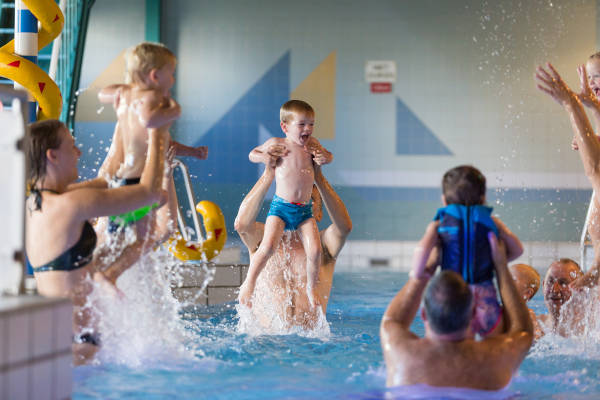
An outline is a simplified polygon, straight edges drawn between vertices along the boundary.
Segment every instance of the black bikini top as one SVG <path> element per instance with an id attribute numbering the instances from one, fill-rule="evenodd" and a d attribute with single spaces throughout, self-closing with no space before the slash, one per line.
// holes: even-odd
<path id="1" fill-rule="evenodd" d="M 93 252 L 96 246 L 97 238 L 95 231 L 92 226 L 88 221 L 85 221 L 80 238 L 75 244 L 53 260 L 38 267 L 33 267 L 33 272 L 58 271 L 71 271 L 82 267 L 88 264 L 92 260 Z"/>

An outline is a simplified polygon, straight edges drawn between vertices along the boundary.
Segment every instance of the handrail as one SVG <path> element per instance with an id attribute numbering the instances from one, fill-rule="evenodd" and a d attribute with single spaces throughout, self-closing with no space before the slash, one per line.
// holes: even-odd
<path id="1" fill-rule="evenodd" d="M 595 192 L 592 192 L 592 194 L 586 215 L 585 221 L 583 229 L 580 240 L 580 267 L 585 271 L 588 265 L 586 260 L 588 247 L 591 247 L 591 241 L 587 241 L 588 233 L 588 229 L 590 222 L 592 212 L 591 212 L 594 206 L 595 196 Z"/>
<path id="2" fill-rule="evenodd" d="M 198 215 L 195 209 L 195 199 L 187 166 L 179 159 L 175 158 L 173 164 L 174 164 L 173 168 L 180 168 L 183 176 L 189 205 L 192 212 L 192 217 L 197 241 L 202 242 L 205 240 L 201 230 Z M 188 234 L 185 223 L 181 214 L 178 202 L 177 215 L 179 230 L 184 240 L 189 241 L 191 239 Z"/>

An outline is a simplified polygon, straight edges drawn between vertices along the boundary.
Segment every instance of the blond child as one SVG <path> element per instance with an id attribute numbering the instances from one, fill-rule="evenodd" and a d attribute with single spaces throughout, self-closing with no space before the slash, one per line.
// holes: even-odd
<path id="1" fill-rule="evenodd" d="M 158 43 L 143 42 L 129 51 L 126 58 L 127 69 L 126 74 L 126 84 L 111 85 L 99 92 L 99 100 L 103 103 L 113 103 L 118 118 L 109 153 L 100 170 L 101 176 L 114 179 L 116 186 L 128 185 L 137 183 L 143 169 L 146 156 L 149 128 L 168 131 L 171 125 L 181 114 L 180 106 L 171 96 L 170 92 L 175 80 L 174 75 L 176 64 L 176 57 L 167 47 Z M 171 176 L 169 183 L 167 204 L 157 211 L 159 231 L 155 236 L 165 240 L 172 231 L 177 209 L 174 185 Z M 135 221 L 138 235 L 145 225 L 136 223 L 150 212 L 151 206 L 110 218 L 109 231 L 113 232 Z M 172 140 L 169 135 L 169 139 L 175 155 L 191 156 L 201 159 L 207 159 L 207 148 L 203 146 L 195 148 L 182 145 Z"/>
<path id="2" fill-rule="evenodd" d="M 307 258 L 307 294 L 312 307 L 320 304 L 316 288 L 321 252 L 321 244 L 317 224 L 312 214 L 312 205 L 311 196 L 314 180 L 314 171 L 313 162 L 318 165 L 330 163 L 334 156 L 321 146 L 317 139 L 312 137 L 315 115 L 313 108 L 306 102 L 298 100 L 290 100 L 280 108 L 280 124 L 286 138 L 272 138 L 251 151 L 249 155 L 250 161 L 275 166 L 276 190 L 265 224 L 263 237 L 258 249 L 251 259 L 247 277 L 240 289 L 239 299 L 240 303 L 251 307 L 251 299 L 258 276 L 273 253 L 285 230 L 298 230 Z"/>

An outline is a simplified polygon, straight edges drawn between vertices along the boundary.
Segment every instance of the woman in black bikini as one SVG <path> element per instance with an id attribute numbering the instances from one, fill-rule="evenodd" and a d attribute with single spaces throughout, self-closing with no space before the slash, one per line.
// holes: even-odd
<path id="1" fill-rule="evenodd" d="M 88 220 L 98 217 L 119 214 L 164 200 L 162 186 L 166 139 L 164 135 L 151 129 L 149 137 L 148 153 L 144 170 L 139 184 L 109 189 L 106 181 L 101 178 L 75 183 L 78 177 L 77 163 L 81 153 L 65 125 L 54 119 L 31 124 L 27 142 L 27 155 L 29 166 L 30 194 L 26 203 L 26 245 L 27 257 L 33 269 L 39 293 L 44 296 L 69 298 L 73 302 L 74 348 L 75 364 L 85 361 L 76 355 L 93 354 L 97 348 L 98 341 L 90 324 L 90 313 L 85 308 L 86 298 L 93 288 L 92 280 L 114 283 L 120 274 L 138 258 L 145 244 L 140 240 L 132 245 L 110 266 L 102 266 L 99 257 L 93 257 L 97 239 L 94 229 Z"/>

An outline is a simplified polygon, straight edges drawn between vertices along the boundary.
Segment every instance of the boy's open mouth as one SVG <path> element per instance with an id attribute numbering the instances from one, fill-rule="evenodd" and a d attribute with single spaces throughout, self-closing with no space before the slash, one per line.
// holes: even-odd
<path id="1" fill-rule="evenodd" d="M 307 141 L 309 139 L 310 135 L 311 134 L 302 134 L 300 137 L 302 141 Z"/>
<path id="2" fill-rule="evenodd" d="M 596 87 L 592 88 L 592 90 L 597 97 L 600 96 L 600 87 Z"/>

